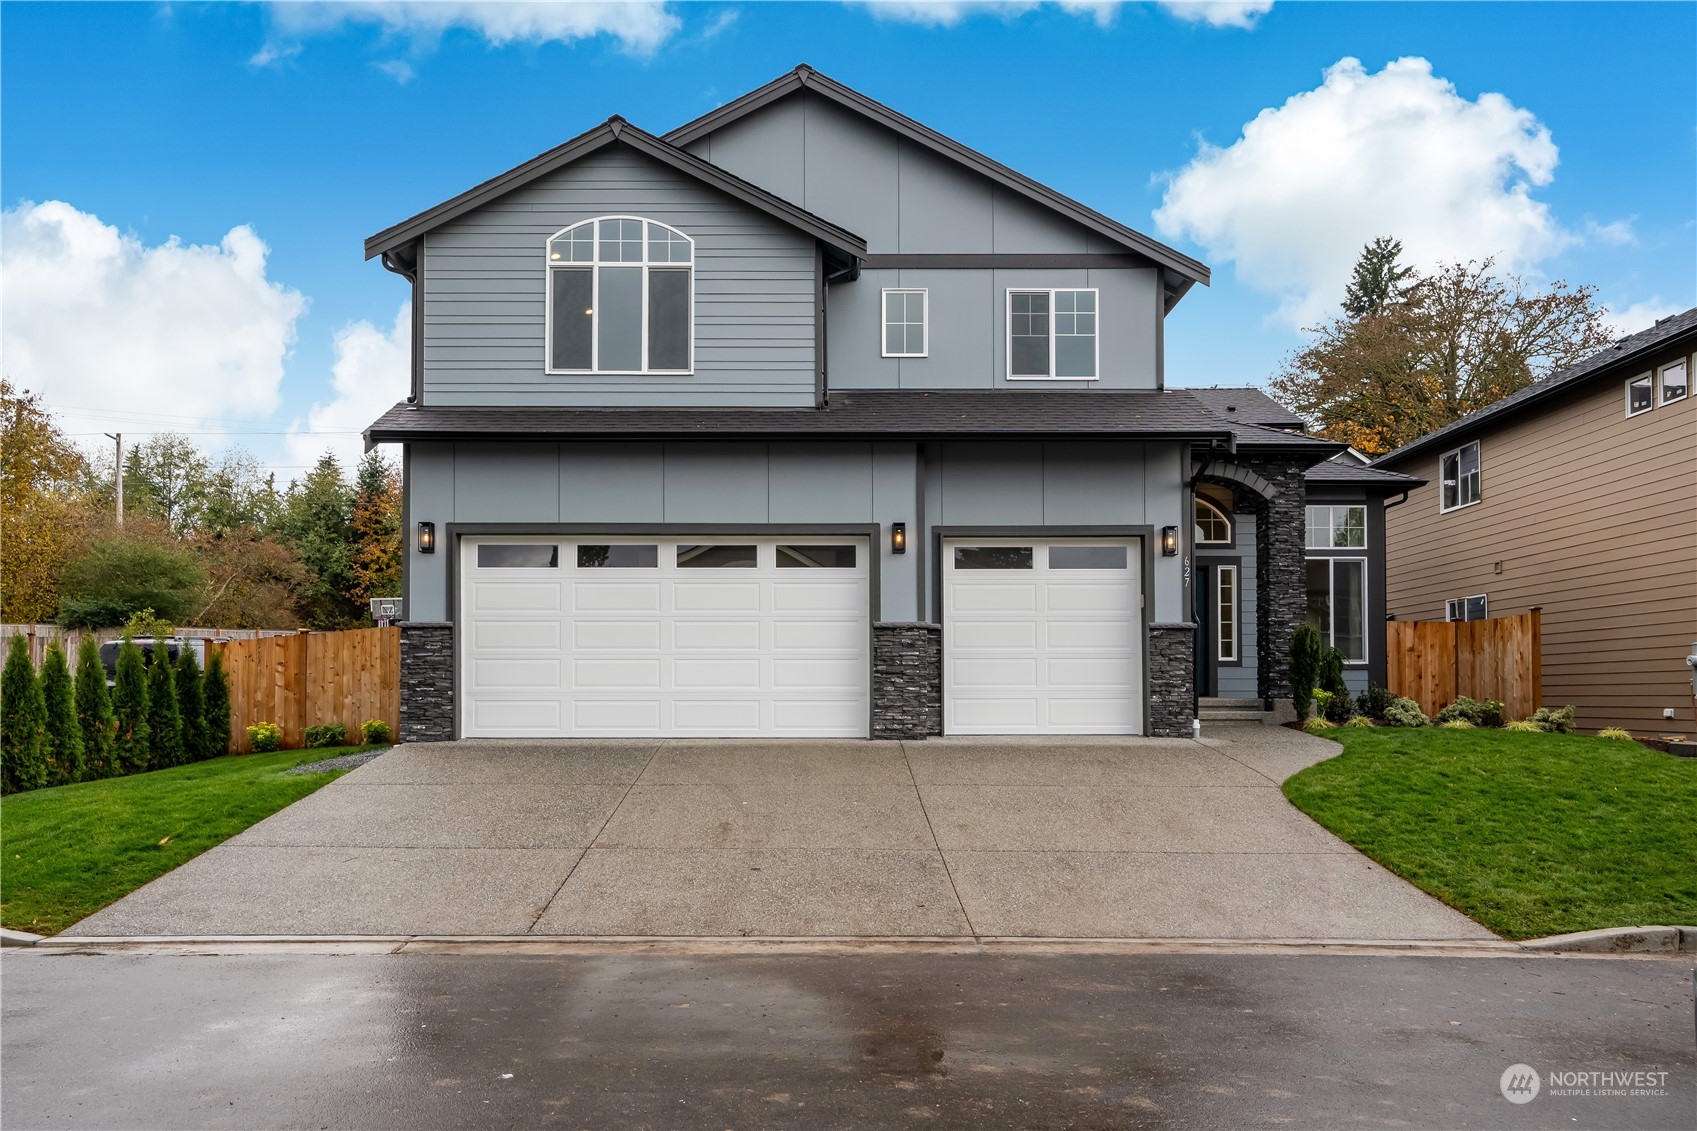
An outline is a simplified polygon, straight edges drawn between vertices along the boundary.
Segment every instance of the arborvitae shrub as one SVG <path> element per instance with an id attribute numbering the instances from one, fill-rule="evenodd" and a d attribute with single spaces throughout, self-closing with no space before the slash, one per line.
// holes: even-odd
<path id="1" fill-rule="evenodd" d="M 173 667 L 163 646 L 156 645 L 152 660 L 147 669 L 149 743 L 151 751 L 151 767 L 155 769 L 179 765 L 184 762 L 183 727 L 177 699 Z"/>
<path id="2" fill-rule="evenodd" d="M 121 646 L 116 666 L 112 696 L 115 719 L 115 760 L 119 771 L 123 773 L 141 772 L 149 767 L 151 756 L 148 728 L 148 685 L 143 652 L 127 637 Z"/>
<path id="3" fill-rule="evenodd" d="M 220 652 L 214 651 L 208 661 L 203 680 L 203 712 L 206 736 L 206 757 L 218 757 L 229 753 L 231 734 L 231 707 L 229 685 L 223 666 Z"/>
<path id="4" fill-rule="evenodd" d="M 30 656 L 28 638 L 20 634 L 12 637 L 6 662 L 0 674 L 0 788 L 9 793 L 41 788 L 48 780 L 45 743 L 46 705 Z"/>
<path id="5" fill-rule="evenodd" d="M 1311 703 L 1319 672 L 1322 655 L 1322 647 L 1319 635 L 1312 626 L 1305 624 L 1298 627 L 1293 634 L 1290 661 L 1293 703 L 1299 719 L 1306 717 Z"/>
<path id="6" fill-rule="evenodd" d="M 45 750 L 49 785 L 63 785 L 82 780 L 84 769 L 84 750 L 75 712 L 73 683 L 62 646 L 56 641 L 49 645 L 44 660 L 40 683 L 45 706 Z"/>
<path id="7" fill-rule="evenodd" d="M 1318 686 L 1336 696 L 1348 696 L 1348 690 L 1344 680 L 1344 659 L 1340 650 L 1334 647 L 1328 647 L 1323 650 Z"/>
<path id="8" fill-rule="evenodd" d="M 114 759 L 114 735 L 116 724 L 104 668 L 99 655 L 99 645 L 92 634 L 85 634 L 79 647 L 74 698 L 78 729 L 83 749 L 84 781 L 113 776 L 121 772 Z"/>
<path id="9" fill-rule="evenodd" d="M 185 763 L 203 760 L 210 756 L 207 749 L 207 735 L 202 674 L 192 650 L 185 643 L 175 664 L 174 681 L 178 709 L 181 717 L 183 753 L 180 761 Z"/>

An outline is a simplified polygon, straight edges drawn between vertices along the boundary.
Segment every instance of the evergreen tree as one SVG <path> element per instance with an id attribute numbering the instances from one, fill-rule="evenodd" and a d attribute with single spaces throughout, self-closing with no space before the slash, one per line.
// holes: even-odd
<path id="1" fill-rule="evenodd" d="M 220 651 L 214 651 L 208 660 L 203 681 L 203 707 L 207 757 L 219 757 L 228 753 L 231 739 L 231 707 L 229 685 L 224 670 Z"/>
<path id="2" fill-rule="evenodd" d="M 85 780 L 114 776 L 120 771 L 114 760 L 114 733 L 116 725 L 104 668 L 99 655 L 99 646 L 92 634 L 85 634 L 79 647 L 74 700 L 83 752 Z"/>
<path id="3" fill-rule="evenodd" d="M 7 793 L 41 788 L 47 781 L 45 742 L 46 706 L 30 657 L 28 637 L 20 634 L 12 637 L 6 662 L 0 674 L 0 786 Z"/>
<path id="4" fill-rule="evenodd" d="M 319 629 L 340 629 L 366 624 L 366 611 L 348 596 L 358 590 L 352 565 L 357 541 L 352 521 L 355 495 L 333 454 L 325 454 L 302 480 L 292 483 L 273 528 L 281 541 L 297 554 L 306 567 L 308 578 L 297 597 L 297 609 L 308 626 Z"/>
<path id="5" fill-rule="evenodd" d="M 151 751 L 150 766 L 155 769 L 179 765 L 184 762 L 184 730 L 176 693 L 174 669 L 163 645 L 156 645 L 147 672 L 149 746 Z"/>
<path id="6" fill-rule="evenodd" d="M 1380 237 L 1365 246 L 1354 267 L 1352 279 L 1347 285 L 1343 308 L 1351 318 L 1358 319 L 1379 315 L 1388 306 L 1401 301 L 1413 287 L 1415 280 L 1414 268 L 1400 265 L 1397 261 L 1403 249 L 1401 241 L 1388 237 Z"/>
<path id="7" fill-rule="evenodd" d="M 191 762 L 203 760 L 210 756 L 207 749 L 207 731 L 204 702 L 202 674 L 192 650 L 185 645 L 179 655 L 174 674 L 176 698 L 182 726 L 182 762 Z"/>
<path id="8" fill-rule="evenodd" d="M 121 647 L 117 663 L 112 698 L 115 717 L 114 772 L 129 773 L 140 772 L 149 768 L 151 753 L 148 730 L 148 690 L 144 656 L 141 649 L 126 637 Z"/>
<path id="9" fill-rule="evenodd" d="M 84 772 L 84 750 L 75 712 L 72 679 L 62 646 L 56 641 L 49 645 L 45 657 L 40 680 L 46 716 L 45 748 L 49 786 L 67 784 L 81 780 Z"/>

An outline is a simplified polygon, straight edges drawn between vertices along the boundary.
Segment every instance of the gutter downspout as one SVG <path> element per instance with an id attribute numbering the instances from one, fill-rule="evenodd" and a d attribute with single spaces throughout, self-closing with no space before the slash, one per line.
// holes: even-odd
<path id="1" fill-rule="evenodd" d="M 833 283 L 845 278 L 857 279 L 861 269 L 861 261 L 857 257 L 850 265 L 838 271 L 824 275 L 821 289 L 819 316 L 824 324 L 819 337 L 821 344 L 821 355 L 818 361 L 821 377 L 821 387 L 818 408 L 823 409 L 829 405 L 828 359 L 828 339 L 829 333 L 828 310 L 828 296 L 830 287 Z"/>
<path id="2" fill-rule="evenodd" d="M 419 284 L 420 268 L 419 257 L 420 245 L 416 244 L 410 245 L 414 260 L 409 268 L 395 251 L 382 252 L 380 261 L 384 269 L 401 276 L 411 284 L 411 315 L 412 319 L 410 392 L 407 398 L 407 403 L 416 405 L 422 402 L 422 321 L 423 317 Z"/>
<path id="3" fill-rule="evenodd" d="M 1384 502 L 1383 509 L 1389 509 L 1406 502 L 1410 494 L 1410 490 L 1405 489 L 1401 493 L 1395 500 Z"/>

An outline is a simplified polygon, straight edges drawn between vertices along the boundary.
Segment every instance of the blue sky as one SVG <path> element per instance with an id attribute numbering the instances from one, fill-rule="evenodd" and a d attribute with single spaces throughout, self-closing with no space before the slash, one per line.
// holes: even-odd
<path id="1" fill-rule="evenodd" d="M 356 450 L 352 436 L 397 379 L 396 320 L 407 286 L 361 256 L 362 238 L 617 114 L 660 133 L 803 62 L 1214 266 L 1214 286 L 1195 289 L 1168 321 L 1168 380 L 1181 384 L 1261 383 L 1302 339 L 1297 327 L 1335 302 L 1359 235 L 1398 234 L 1429 257 L 1501 255 L 1530 277 L 1592 284 L 1623 318 L 1643 321 L 1697 304 L 1697 82 L 1688 63 L 1697 40 L 1697 7 L 1689 4 L 1252 4 L 1220 7 L 1003 5 L 687 4 L 576 10 L 583 38 L 513 6 L 0 4 L 0 202 L 7 211 L 6 373 L 80 413 L 65 422 L 74 433 L 183 427 L 214 449 L 234 439 L 289 474 L 319 447 Z"/>

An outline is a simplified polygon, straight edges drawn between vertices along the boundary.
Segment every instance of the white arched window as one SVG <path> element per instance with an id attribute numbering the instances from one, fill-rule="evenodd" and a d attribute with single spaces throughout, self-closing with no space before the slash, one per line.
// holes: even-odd
<path id="1" fill-rule="evenodd" d="M 1195 545 L 1232 544 L 1231 520 L 1220 507 L 1199 495 L 1194 500 Z"/>
<path id="2" fill-rule="evenodd" d="M 547 373 L 689 373 L 693 367 L 693 240 L 673 228 L 639 217 L 612 216 L 586 221 L 556 233 L 547 241 Z"/>

